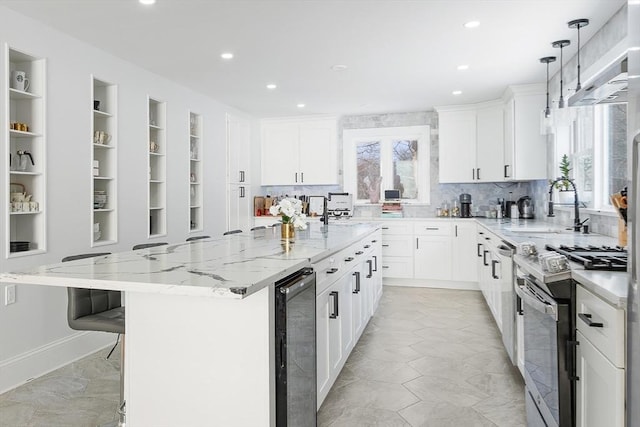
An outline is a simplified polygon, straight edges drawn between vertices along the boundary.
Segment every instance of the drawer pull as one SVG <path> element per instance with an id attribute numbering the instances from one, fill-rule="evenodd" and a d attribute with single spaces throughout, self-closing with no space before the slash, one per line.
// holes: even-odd
<path id="1" fill-rule="evenodd" d="M 364 245 L 364 248 L 367 249 L 371 247 L 370 245 Z"/>
<path id="2" fill-rule="evenodd" d="M 359 255 L 361 255 L 365 252 L 361 251 L 358 251 L 354 254 Z"/>
<path id="3" fill-rule="evenodd" d="M 337 291 L 333 291 L 329 293 L 329 297 L 333 298 L 332 311 L 329 315 L 329 318 L 333 319 L 337 319 L 339 315 L 339 300 L 338 302 L 339 297 L 339 293 Z"/>
<path id="4" fill-rule="evenodd" d="M 355 290 L 352 290 L 353 295 L 354 294 L 358 294 L 359 293 L 361 289 L 360 286 L 361 286 L 360 281 L 360 273 L 359 271 L 357 272 L 352 273 L 353 276 L 355 276 Z"/>
<path id="5" fill-rule="evenodd" d="M 326 271 L 328 275 L 329 274 L 333 274 L 337 272 L 338 270 L 338 268 L 331 268 Z"/>
<path id="6" fill-rule="evenodd" d="M 350 262 L 354 260 L 354 258 L 352 257 L 347 257 L 346 259 L 345 257 L 345 262 Z"/>
<path id="7" fill-rule="evenodd" d="M 591 314 L 583 313 L 578 313 L 578 317 L 590 327 L 597 327 L 601 328 L 603 327 L 603 323 L 598 322 L 594 322 L 591 320 L 592 316 Z"/>
<path id="8" fill-rule="evenodd" d="M 391 245 L 387 244 L 382 244 L 382 247 L 388 247 Z"/>
<path id="9" fill-rule="evenodd" d="M 389 230 L 389 227 L 382 227 L 383 230 Z"/>
<path id="10" fill-rule="evenodd" d="M 482 257 L 481 251 L 481 247 L 483 246 L 481 243 L 477 243 L 477 255 L 478 257 Z"/>
<path id="11" fill-rule="evenodd" d="M 373 240 L 370 242 L 375 243 L 377 242 L 377 240 Z"/>
<path id="12" fill-rule="evenodd" d="M 384 269 L 388 269 L 391 267 L 384 265 L 381 267 Z"/>
<path id="13" fill-rule="evenodd" d="M 426 230 L 432 231 L 436 231 L 439 230 L 439 227 L 426 227 Z"/>

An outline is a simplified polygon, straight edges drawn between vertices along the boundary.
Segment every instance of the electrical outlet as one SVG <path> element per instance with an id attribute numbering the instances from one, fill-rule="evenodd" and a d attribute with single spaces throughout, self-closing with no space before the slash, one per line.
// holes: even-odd
<path id="1" fill-rule="evenodd" d="M 15 285 L 11 284 L 12 285 L 7 285 L 5 288 L 5 305 L 15 304 L 16 300 L 16 289 Z"/>

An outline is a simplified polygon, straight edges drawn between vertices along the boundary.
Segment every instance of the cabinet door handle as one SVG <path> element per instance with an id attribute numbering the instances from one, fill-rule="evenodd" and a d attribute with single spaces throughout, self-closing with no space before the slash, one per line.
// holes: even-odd
<path id="1" fill-rule="evenodd" d="M 595 322 L 591 320 L 592 316 L 591 314 L 583 313 L 578 313 L 578 317 L 590 327 L 596 327 L 601 328 L 603 327 L 603 323 L 599 322 Z"/>
<path id="2" fill-rule="evenodd" d="M 351 274 L 356 277 L 356 285 L 355 290 L 352 291 L 352 293 L 357 294 L 360 292 L 360 272 L 355 272 Z"/>
<path id="3" fill-rule="evenodd" d="M 238 197 L 243 198 L 245 197 L 245 188 L 246 187 L 242 186 L 240 188 L 240 196 Z"/>
<path id="4" fill-rule="evenodd" d="M 240 169 L 239 174 L 240 174 L 239 179 L 240 182 L 245 182 L 245 171 L 241 170 Z"/>
<path id="5" fill-rule="evenodd" d="M 380 246 L 384 247 L 388 247 L 391 245 L 387 244 L 383 244 Z"/>
<path id="6" fill-rule="evenodd" d="M 486 256 L 489 252 L 488 250 L 484 250 L 483 253 L 483 264 L 486 266 L 490 265 L 487 262 Z"/>
<path id="7" fill-rule="evenodd" d="M 455 237 L 458 237 L 458 227 L 459 226 L 455 225 Z"/>
<path id="8" fill-rule="evenodd" d="M 361 255 L 365 252 L 361 251 L 358 251 L 354 254 L 359 255 Z"/>
<path id="9" fill-rule="evenodd" d="M 477 168 L 477 174 L 476 172 L 477 180 L 478 180 L 482 179 L 480 177 L 480 168 Z"/>
<path id="10" fill-rule="evenodd" d="M 295 176 L 295 181 L 297 184 L 298 180 L 298 174 L 296 171 Z"/>
<path id="11" fill-rule="evenodd" d="M 345 257 L 345 262 L 350 262 L 354 260 L 354 258 L 352 257 L 347 257 L 346 259 Z"/>
<path id="12" fill-rule="evenodd" d="M 478 257 L 482 257 L 481 248 L 483 246 L 482 243 L 477 243 L 477 255 Z"/>
<path id="13" fill-rule="evenodd" d="M 373 257 L 374 261 L 374 266 L 373 271 L 376 272 L 378 271 L 377 258 L 378 257 L 374 255 Z"/>
<path id="14" fill-rule="evenodd" d="M 304 183 L 304 174 L 305 173 L 301 172 L 301 182 Z"/>
<path id="15" fill-rule="evenodd" d="M 508 170 L 510 166 L 511 165 L 504 165 L 504 178 L 508 178 L 510 177 L 509 174 Z"/>
<path id="16" fill-rule="evenodd" d="M 499 279 L 499 278 L 496 274 L 496 264 L 497 264 L 500 262 L 496 260 L 492 260 L 492 278 L 495 279 Z"/>
<path id="17" fill-rule="evenodd" d="M 419 238 L 416 238 L 416 249 L 419 249 Z"/>
<path id="18" fill-rule="evenodd" d="M 331 314 L 330 312 L 329 318 L 336 319 L 339 315 L 339 294 L 337 291 L 334 291 L 330 292 L 329 296 L 333 298 L 333 309 Z"/>
<path id="19" fill-rule="evenodd" d="M 369 278 L 373 277 L 372 276 L 373 268 L 373 264 L 372 260 L 368 259 L 370 260 L 365 261 L 367 262 L 369 271 L 366 277 Z"/>
<path id="20" fill-rule="evenodd" d="M 472 180 L 473 180 L 477 179 L 475 177 L 475 168 L 473 168 L 472 171 Z"/>
<path id="21" fill-rule="evenodd" d="M 326 271 L 328 275 L 329 274 L 333 274 L 337 272 L 338 270 L 338 268 L 331 268 Z"/>

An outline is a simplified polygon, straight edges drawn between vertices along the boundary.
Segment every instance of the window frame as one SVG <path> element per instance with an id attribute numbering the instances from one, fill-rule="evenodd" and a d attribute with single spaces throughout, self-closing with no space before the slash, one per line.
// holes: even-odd
<path id="1" fill-rule="evenodd" d="M 391 145 L 392 141 L 409 140 L 416 140 L 418 145 L 418 155 L 417 159 L 418 178 L 417 182 L 418 194 L 418 199 L 402 199 L 402 203 L 409 204 L 430 204 L 430 126 L 426 125 L 412 126 L 389 127 L 356 129 L 343 129 L 343 183 L 344 191 L 353 194 L 355 204 L 370 204 L 369 199 L 357 199 L 357 143 L 381 141 L 380 166 L 382 178 L 380 200 L 384 200 L 383 195 L 384 190 L 393 189 L 393 158 Z"/>

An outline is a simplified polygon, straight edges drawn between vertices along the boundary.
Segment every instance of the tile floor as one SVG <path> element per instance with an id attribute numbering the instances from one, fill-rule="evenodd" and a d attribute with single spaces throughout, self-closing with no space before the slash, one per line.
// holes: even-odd
<path id="1" fill-rule="evenodd" d="M 491 315 L 479 292 L 385 286 L 380 306 L 351 355 L 318 414 L 318 427 L 359 426 L 428 426 L 432 427 L 461 426 L 525 426 L 523 383 L 517 371 L 510 365 Z M 108 350 L 103 350 L 28 383 L 0 396 L 0 427 L 56 426 L 73 427 L 96 426 L 116 419 L 119 384 L 119 355 L 117 349 L 108 361 L 103 360 Z"/>
<path id="2" fill-rule="evenodd" d="M 517 369 L 512 366 L 504 349 L 498 329 L 480 292 L 385 286 L 381 303 L 324 402 L 318 414 L 318 426 L 329 427 L 382 426 L 386 427 L 399 426 L 460 427 L 488 426 L 513 427 L 526 426 L 524 400 L 524 383 Z"/>

